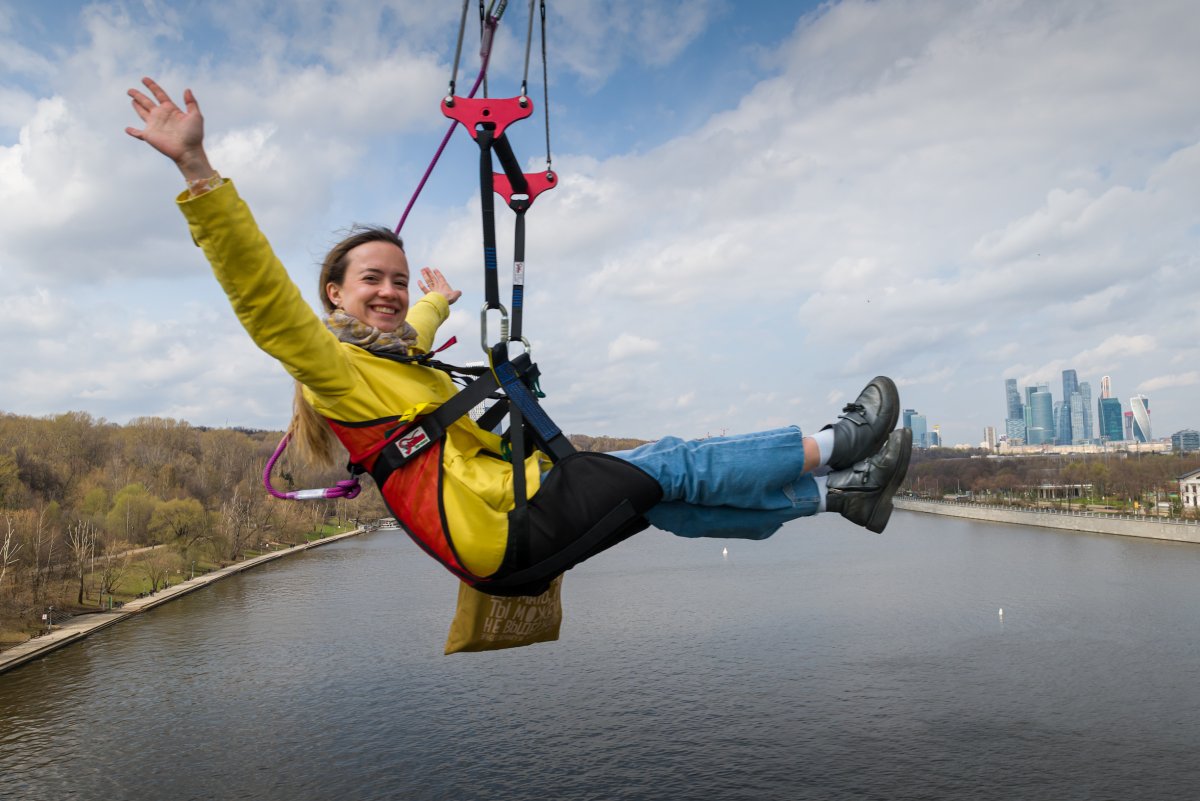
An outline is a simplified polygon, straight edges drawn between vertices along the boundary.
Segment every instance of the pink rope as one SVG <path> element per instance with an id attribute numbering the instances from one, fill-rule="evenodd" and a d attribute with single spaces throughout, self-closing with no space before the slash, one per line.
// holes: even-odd
<path id="1" fill-rule="evenodd" d="M 453 133 L 456 123 L 452 121 L 433 157 L 404 211 L 395 229 L 395 234 L 399 234 L 408 216 L 440 158 Z M 476 79 L 467 97 L 473 98 L 484 80 L 490 58 L 492 39 L 493 34 L 498 22 L 498 18 L 490 17 L 487 22 L 487 30 L 481 52 L 482 65 Z"/>

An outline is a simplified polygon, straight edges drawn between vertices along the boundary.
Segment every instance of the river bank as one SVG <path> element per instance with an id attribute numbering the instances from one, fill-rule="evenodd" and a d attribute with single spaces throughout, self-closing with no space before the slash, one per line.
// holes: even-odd
<path id="1" fill-rule="evenodd" d="M 58 649 L 83 639 L 98 631 L 228 577 L 270 561 L 376 529 L 376 524 L 340 533 L 292 547 L 266 553 L 182 582 L 149 596 L 131 601 L 114 610 L 77 616 L 64 624 L 52 627 L 50 632 L 0 652 L 0 674 L 18 667 Z"/>
<path id="2" fill-rule="evenodd" d="M 1087 532 L 1200 544 L 1200 523 L 1166 518 L 1149 518 L 1091 512 L 1009 508 L 954 501 L 941 501 L 898 496 L 894 501 L 896 509 L 939 515 L 1064 530 Z"/>

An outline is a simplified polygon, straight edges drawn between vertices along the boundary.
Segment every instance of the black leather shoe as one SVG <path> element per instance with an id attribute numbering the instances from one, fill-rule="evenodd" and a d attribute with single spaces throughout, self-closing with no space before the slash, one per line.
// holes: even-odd
<path id="1" fill-rule="evenodd" d="M 881 451 L 855 464 L 852 468 L 828 474 L 826 507 L 828 511 L 839 513 L 845 518 L 876 533 L 881 533 L 886 526 L 893 510 L 892 498 L 904 479 L 911 455 L 912 432 L 909 428 L 892 431 Z"/>
<path id="2" fill-rule="evenodd" d="M 889 377 L 879 376 L 868 383 L 855 401 L 846 405 L 837 423 L 825 426 L 822 430 L 832 428 L 834 432 L 834 447 L 827 462 L 832 471 L 844 470 L 878 452 L 899 420 L 900 402 L 897 387 Z"/>

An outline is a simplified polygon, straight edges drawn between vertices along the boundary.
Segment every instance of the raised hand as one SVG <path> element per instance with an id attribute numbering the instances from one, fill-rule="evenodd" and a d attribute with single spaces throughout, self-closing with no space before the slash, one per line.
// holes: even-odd
<path id="1" fill-rule="evenodd" d="M 175 162 L 188 182 L 209 177 L 214 173 L 203 148 L 204 129 L 203 118 L 196 100 L 190 89 L 184 91 L 185 110 L 181 110 L 155 81 L 147 77 L 142 81 L 153 97 L 148 96 L 136 88 L 128 91 L 134 109 L 145 125 L 142 129 L 127 127 L 125 133 L 146 143 Z"/>
<path id="2" fill-rule="evenodd" d="M 458 300 L 462 293 L 458 290 L 454 290 L 439 270 L 428 268 L 421 268 L 422 278 L 418 280 L 418 286 L 424 293 L 437 292 L 445 297 L 449 305 Z"/>

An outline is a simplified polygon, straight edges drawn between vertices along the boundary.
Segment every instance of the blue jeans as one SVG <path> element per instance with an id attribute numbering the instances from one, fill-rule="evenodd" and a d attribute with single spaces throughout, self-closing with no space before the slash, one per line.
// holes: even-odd
<path id="1" fill-rule="evenodd" d="M 818 513 L 820 494 L 813 476 L 804 472 L 803 435 L 798 427 L 793 426 L 749 434 L 687 441 L 672 436 L 631 450 L 612 453 L 645 471 L 659 482 L 664 494 L 662 503 L 647 515 L 653 525 L 683 536 L 737 537 L 758 539 L 770 535 L 785 521 Z"/>

